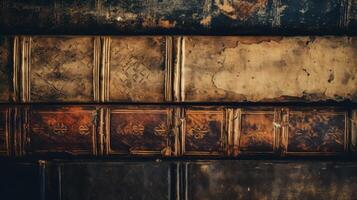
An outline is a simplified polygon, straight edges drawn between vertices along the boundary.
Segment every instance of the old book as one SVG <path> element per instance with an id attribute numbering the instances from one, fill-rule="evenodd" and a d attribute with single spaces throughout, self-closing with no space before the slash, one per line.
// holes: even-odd
<path id="1" fill-rule="evenodd" d="M 161 1 L 129 1 L 114 0 L 62 1 L 33 1 L 10 0 L 2 2 L 0 16 L 1 33 L 14 34 L 91 34 L 220 34 L 289 34 L 293 35 L 302 34 L 352 34 L 356 33 L 357 4 L 355 0 L 327 0 L 323 1 L 309 0 L 304 1 L 284 0 L 232 0 L 203 0 L 195 1 L 191 0 Z"/>
<path id="2" fill-rule="evenodd" d="M 45 194 L 44 192 L 45 199 L 59 200 L 68 199 L 68 200 L 83 199 L 89 200 L 93 199 L 134 199 L 163 200 L 172 200 L 176 199 L 176 193 L 179 180 L 175 177 L 179 173 L 175 173 L 176 167 L 176 163 L 167 161 L 159 162 L 149 160 L 147 161 L 117 161 L 107 162 L 85 161 L 69 162 L 65 163 L 61 161 L 48 161 L 44 162 L 45 184 L 44 183 Z"/>
<path id="3" fill-rule="evenodd" d="M 227 127 L 228 122 L 225 117 L 226 113 L 224 108 L 217 107 L 219 108 L 209 107 L 206 108 L 202 107 L 197 108 L 193 107 L 184 109 L 182 113 L 184 119 L 181 126 L 181 155 L 219 155 L 223 156 L 227 154 L 227 148 L 228 144 L 226 127 Z"/>
<path id="4" fill-rule="evenodd" d="M 24 141 L 21 141 L 24 149 L 19 151 L 27 155 L 37 154 L 48 155 L 52 153 L 65 153 L 75 155 L 96 155 L 98 152 L 97 144 L 99 135 L 99 110 L 94 106 L 81 106 L 83 107 L 69 106 L 56 107 L 54 106 L 49 107 L 41 106 L 30 106 L 21 109 L 22 116 L 21 116 L 24 129 L 19 135 L 23 135 Z"/>
<path id="5" fill-rule="evenodd" d="M 123 155 L 155 155 L 172 156 L 176 154 L 175 139 L 175 134 L 172 129 L 174 117 L 173 109 L 169 106 L 113 106 L 105 109 L 105 118 L 104 120 L 106 129 L 105 130 L 105 154 L 110 155 L 120 154 Z"/>
<path id="6" fill-rule="evenodd" d="M 175 91 L 175 97 L 176 101 L 195 102 L 238 102 L 245 101 L 254 102 L 315 101 L 336 100 L 334 101 L 349 100 L 356 101 L 357 95 L 357 80 L 353 78 L 356 73 L 357 53 L 355 38 L 343 37 L 250 37 L 188 36 L 176 40 L 181 59 L 176 62 L 175 74 L 176 78 Z"/>
<path id="7" fill-rule="evenodd" d="M 183 190 L 184 200 L 195 199 L 290 199 L 353 199 L 357 194 L 355 190 L 355 184 L 350 184 L 357 181 L 356 171 L 356 165 L 352 162 L 324 161 L 290 161 L 254 160 L 224 161 L 214 161 L 188 162 L 185 167 L 182 173 L 186 175 Z"/>
<path id="8" fill-rule="evenodd" d="M 356 37 L 338 36 L 296 37 L 228 36 L 114 36 L 17 36 L 4 38 L 1 46 L 4 50 L 1 57 L 0 89 L 4 91 L 0 101 L 7 102 L 43 103 L 82 102 L 90 103 L 97 102 L 136 102 L 153 103 L 176 102 L 311 102 L 332 100 L 337 102 L 342 101 L 357 102 L 357 79 L 355 79 L 357 58 Z"/>
<path id="9" fill-rule="evenodd" d="M 21 87 L 21 100 L 25 102 L 93 102 L 99 100 L 99 89 L 98 66 L 100 61 L 96 53 L 100 47 L 98 43 L 99 38 L 87 36 L 74 37 L 68 36 L 59 37 L 57 36 L 35 36 L 31 37 L 20 37 L 22 54 L 21 57 L 21 78 L 20 83 Z"/>
<path id="10" fill-rule="evenodd" d="M 351 151 L 355 151 L 355 136 L 354 111 L 341 107 L 278 107 L 248 106 L 244 107 L 228 106 L 147 105 L 27 105 L 23 106 L 9 107 L 4 106 L 0 112 L 1 121 L 0 128 L 1 143 L 0 148 L 2 155 L 25 157 L 38 156 L 54 156 L 71 155 L 75 156 L 134 157 L 146 156 L 151 157 L 183 157 L 187 156 L 210 157 L 273 156 L 322 156 L 343 155 L 348 156 Z M 352 112 L 351 121 L 348 115 Z"/>

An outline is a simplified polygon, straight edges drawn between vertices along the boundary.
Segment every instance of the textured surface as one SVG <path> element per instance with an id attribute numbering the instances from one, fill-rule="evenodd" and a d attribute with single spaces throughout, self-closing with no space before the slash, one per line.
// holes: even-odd
<path id="1" fill-rule="evenodd" d="M 90 0 L 64 1 L 50 0 L 46 1 L 40 0 L 25 1 L 21 0 L 3 0 L 0 6 L 0 24 L 2 28 L 0 32 L 5 33 L 79 34 L 163 34 L 167 33 L 174 34 L 259 34 L 267 33 L 280 34 L 326 34 L 355 32 L 352 28 L 356 27 L 355 0 L 302 0 L 298 1 L 292 0 L 177 0 L 173 1 L 165 0 L 130 1 L 120 0 Z"/>
<path id="2" fill-rule="evenodd" d="M 5 108 L 0 107 L 0 155 L 9 153 L 7 151 L 7 141 L 6 128 L 8 120 L 7 119 L 7 109 Z"/>
<path id="3" fill-rule="evenodd" d="M 150 162 L 138 162 L 124 163 L 120 162 L 104 163 L 97 162 L 73 163 L 63 164 L 60 170 L 61 182 L 61 189 L 62 199 L 71 200 L 83 199 L 84 200 L 96 200 L 100 199 L 111 200 L 115 200 L 119 199 L 126 200 L 132 199 L 153 200 L 167 200 L 171 199 L 170 196 L 174 194 L 171 187 L 172 177 L 170 175 L 170 163 L 157 163 L 148 161 Z"/>
<path id="4" fill-rule="evenodd" d="M 30 80 L 30 102 L 74 102 L 93 101 L 93 82 L 94 42 L 93 37 L 51 37 L 37 36 L 32 38 L 31 49 Z"/>
<path id="5" fill-rule="evenodd" d="M 213 154 L 222 153 L 223 149 L 224 141 L 224 124 L 223 120 L 224 116 L 222 110 L 207 110 L 203 109 L 199 110 L 192 110 L 186 110 L 185 118 L 186 122 L 184 136 L 184 154 L 188 155 L 193 154 Z"/>
<path id="6" fill-rule="evenodd" d="M 289 119 L 288 142 L 288 152 L 343 152 L 345 148 L 346 140 L 346 128 L 345 124 L 347 119 L 344 112 L 335 112 L 319 110 L 311 110 L 303 111 L 295 110 L 289 112 Z"/>
<path id="7" fill-rule="evenodd" d="M 260 111 L 244 111 L 241 117 L 241 128 L 239 145 L 241 151 L 256 152 L 272 152 L 274 147 L 274 141 L 275 137 L 274 132 L 274 112 L 264 111 L 258 112 Z"/>
<path id="8" fill-rule="evenodd" d="M 121 101 L 134 102 L 138 101 L 153 102 L 160 102 L 164 101 L 165 87 L 165 37 L 112 37 L 110 56 L 110 73 L 109 75 L 110 79 L 109 83 L 110 101 Z"/>
<path id="9" fill-rule="evenodd" d="M 29 138 L 27 146 L 30 153 L 51 153 L 57 152 L 75 154 L 93 154 L 95 150 L 96 124 L 96 113 L 95 109 L 88 107 L 66 107 L 46 109 L 47 108 L 37 108 L 35 107 L 30 110 L 29 119 Z"/>
<path id="10" fill-rule="evenodd" d="M 110 117 L 110 149 L 109 153 L 142 154 L 170 154 L 170 149 L 168 145 L 169 135 L 170 131 L 169 113 L 170 113 L 169 109 L 112 109 Z"/>
<path id="11" fill-rule="evenodd" d="M 184 42 L 183 79 L 184 101 L 193 102 L 231 101 L 235 102 L 246 101 L 295 101 L 348 100 L 357 101 L 357 44 L 355 38 L 345 37 L 186 37 Z"/>
<path id="12" fill-rule="evenodd" d="M 12 96 L 11 86 L 12 84 L 12 55 L 12 44 L 13 38 L 8 36 L 1 36 L 0 39 L 0 102 L 6 102 L 10 100 Z"/>
<path id="13" fill-rule="evenodd" d="M 357 167 L 356 163 L 352 162 L 324 162 L 302 161 L 298 162 L 256 161 L 242 161 L 219 161 L 196 163 L 188 163 L 187 168 L 188 174 L 187 199 L 202 199 L 207 200 L 224 199 L 251 200 L 249 199 L 273 200 L 284 199 L 297 200 L 301 199 L 314 200 L 336 199 L 347 200 L 355 199 L 357 193 L 355 189 L 357 186 L 357 175 L 356 171 Z"/>

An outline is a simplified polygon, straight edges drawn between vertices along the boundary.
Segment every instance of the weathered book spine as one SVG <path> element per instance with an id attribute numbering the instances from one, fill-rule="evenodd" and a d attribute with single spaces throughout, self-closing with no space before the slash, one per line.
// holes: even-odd
<path id="1" fill-rule="evenodd" d="M 206 156 L 235 157 L 257 155 L 263 155 L 275 157 L 294 156 L 314 156 L 349 155 L 355 152 L 356 124 L 356 111 L 349 108 L 337 107 L 265 107 L 247 106 L 243 107 L 227 106 L 133 105 L 28 105 L 13 107 L 1 107 L 0 134 L 1 139 L 0 148 L 2 155 L 25 156 L 52 156 L 63 155 L 86 156 L 144 156 L 165 157 Z"/>
<path id="2" fill-rule="evenodd" d="M 291 0 L 198 0 L 155 1 L 157 0 L 141 1 L 105 0 L 69 1 L 52 0 L 48 1 L 40 1 L 2 0 L 0 6 L 0 19 L 1 33 L 10 34 L 256 34 L 289 34 L 293 35 L 318 34 L 356 34 L 357 18 L 357 2 L 353 0 L 326 0 L 322 1 L 312 0 L 295 1 Z"/>
<path id="3" fill-rule="evenodd" d="M 357 48 L 356 37 L 336 36 L 303 37 L 223 36 L 102 36 L 3 36 L 1 40 L 0 49 L 0 102 L 44 103 L 73 103 L 128 102 L 157 103 L 180 102 L 310 102 L 323 101 L 357 101 L 357 67 Z"/>

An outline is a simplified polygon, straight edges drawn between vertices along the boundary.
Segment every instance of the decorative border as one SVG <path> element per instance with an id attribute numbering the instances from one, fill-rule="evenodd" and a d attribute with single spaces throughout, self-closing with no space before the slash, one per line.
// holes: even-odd
<path id="1" fill-rule="evenodd" d="M 188 155 L 193 156 L 218 156 L 228 154 L 225 150 L 227 146 L 228 146 L 226 133 L 227 121 L 225 120 L 226 116 L 226 112 L 224 108 L 221 109 L 223 110 L 207 110 L 203 109 L 199 110 L 193 110 L 189 108 L 185 109 L 183 109 L 183 113 L 181 114 L 185 117 L 182 121 L 180 134 L 181 138 L 181 155 L 186 156 Z M 222 119 L 221 130 L 220 140 L 222 141 L 222 147 L 221 145 L 222 150 L 221 152 L 217 151 L 213 152 L 197 151 L 186 151 L 185 148 L 186 125 L 186 119 L 187 115 L 192 113 L 197 114 L 217 114 L 222 115 Z"/>
<path id="2" fill-rule="evenodd" d="M 288 109 L 285 109 L 285 113 L 283 115 L 283 121 L 284 127 L 282 131 L 283 131 L 283 140 L 282 138 L 283 153 L 284 155 L 301 156 L 310 156 L 317 155 L 317 156 L 321 155 L 325 156 L 332 155 L 339 155 L 348 152 L 349 138 L 349 130 L 348 113 L 344 111 L 339 111 L 333 112 L 324 110 L 312 109 L 317 111 L 313 111 L 320 114 L 337 115 L 343 115 L 345 120 L 344 141 L 344 150 L 340 152 L 292 152 L 288 151 L 289 129 L 289 122 L 290 116 L 291 114 L 300 113 L 304 113 L 310 110 L 294 110 L 292 111 Z"/>
<path id="3" fill-rule="evenodd" d="M 166 140 L 166 147 L 164 148 L 170 148 L 170 154 L 172 154 L 172 145 L 171 130 L 173 118 L 173 110 L 169 108 L 165 109 L 135 109 L 131 108 L 127 109 L 114 108 L 114 109 L 107 108 L 105 112 L 106 112 L 105 117 L 105 122 L 106 126 L 105 131 L 105 151 L 106 155 L 129 155 L 143 155 L 159 155 L 166 156 L 162 153 L 161 149 L 160 151 L 146 150 L 136 150 L 128 152 L 129 151 L 112 150 L 111 147 L 111 120 L 112 114 L 129 114 L 138 113 L 143 114 L 147 113 L 154 114 L 166 114 L 167 116 L 167 120 L 168 134 Z"/>
<path id="4" fill-rule="evenodd" d="M 244 155 L 266 154 L 273 154 L 276 152 L 278 144 L 279 129 L 280 127 L 278 118 L 277 113 L 277 111 L 273 109 L 271 111 L 263 110 L 257 111 L 259 110 L 256 110 L 236 109 L 235 121 L 236 127 L 234 130 L 234 156 L 237 156 L 241 154 Z M 240 146 L 240 142 L 242 133 L 242 121 L 243 115 L 273 115 L 273 129 L 274 127 L 273 134 L 273 138 L 272 151 L 242 151 Z"/>
<path id="5" fill-rule="evenodd" d="M 28 116 L 26 120 L 24 125 L 26 130 L 26 133 L 25 138 L 26 138 L 24 146 L 26 147 L 31 146 L 31 136 L 32 134 L 30 129 L 32 128 L 30 126 L 31 122 L 30 117 L 31 117 L 33 113 L 40 114 L 48 114 L 61 113 L 65 114 L 70 113 L 90 113 L 93 115 L 97 115 L 97 111 L 93 110 L 94 111 L 88 110 L 81 110 L 80 112 L 66 111 L 35 111 L 31 109 L 32 110 L 27 110 L 27 112 L 26 116 Z M 92 127 L 92 151 L 79 149 L 73 149 L 66 151 L 66 149 L 60 150 L 46 150 L 26 151 L 27 154 L 45 153 L 49 152 L 53 153 L 60 152 L 58 153 L 65 152 L 69 152 L 76 155 L 79 154 L 86 154 L 91 153 L 89 154 L 97 155 L 97 134 L 96 136 L 97 131 L 95 124 L 93 124 Z"/>

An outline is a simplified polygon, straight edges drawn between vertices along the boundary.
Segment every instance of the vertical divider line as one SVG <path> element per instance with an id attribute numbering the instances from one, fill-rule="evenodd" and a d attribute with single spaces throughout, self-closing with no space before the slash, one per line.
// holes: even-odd
<path id="1" fill-rule="evenodd" d="M 102 59 L 102 63 L 100 71 L 101 71 L 101 79 L 100 83 L 101 87 L 100 88 L 101 98 L 101 102 L 105 102 L 109 101 L 110 95 L 109 85 L 110 83 L 110 72 L 109 74 L 110 66 L 110 48 L 111 38 L 108 36 L 102 36 L 101 39 L 102 43 L 101 45 L 102 53 L 101 51 Z"/>
<path id="2" fill-rule="evenodd" d="M 177 36 L 179 37 L 175 37 L 173 46 L 174 46 L 173 52 L 174 50 L 175 52 L 175 58 L 173 59 L 175 63 L 174 65 L 173 76 L 173 92 L 174 96 L 173 100 L 176 102 L 180 102 L 182 100 L 181 97 L 181 84 L 182 58 L 182 43 L 183 37 L 181 36 Z"/>
<path id="3" fill-rule="evenodd" d="M 231 156 L 232 155 L 233 141 L 233 122 L 233 112 L 234 112 L 233 108 L 226 108 L 225 111 L 225 134 L 226 138 L 225 141 L 227 141 L 226 148 L 225 147 L 227 156 Z"/>
<path id="4" fill-rule="evenodd" d="M 185 120 L 186 114 L 186 110 L 183 108 L 181 108 L 180 115 L 180 156 L 184 156 L 185 154 L 185 144 L 186 128 L 186 118 Z"/>
<path id="5" fill-rule="evenodd" d="M 172 70 L 173 56 L 172 58 L 173 44 L 173 40 L 172 36 L 166 36 L 166 44 L 165 63 L 165 101 L 167 102 L 171 102 L 172 100 L 173 92 L 172 77 L 173 75 Z"/>
<path id="6" fill-rule="evenodd" d="M 186 101 L 185 100 L 185 93 L 184 89 L 185 89 L 184 85 L 185 81 L 184 70 L 183 72 L 185 65 L 185 37 L 182 37 L 181 40 L 182 40 L 181 45 L 181 49 L 180 47 L 181 52 L 180 54 L 181 58 L 180 67 L 180 97 L 181 95 L 180 100 L 182 102 Z"/>
<path id="7" fill-rule="evenodd" d="M 239 155 L 240 149 L 240 142 L 239 142 L 241 134 L 241 122 L 242 112 L 241 108 L 236 108 L 238 109 L 234 109 L 233 118 L 233 148 L 232 152 L 235 157 Z"/>
<path id="8" fill-rule="evenodd" d="M 17 103 L 20 98 L 19 94 L 20 96 L 19 75 L 19 70 L 20 58 L 19 54 L 20 50 L 19 41 L 19 36 L 15 36 L 13 42 L 13 64 L 12 74 L 13 78 L 13 95 L 12 100 Z"/>
<path id="9" fill-rule="evenodd" d="M 22 88 L 22 102 L 30 102 L 30 64 L 31 48 L 31 44 L 32 38 L 28 36 L 24 36 L 23 38 L 22 36 L 21 47 L 21 68 L 22 74 L 21 78 Z"/>
<path id="10" fill-rule="evenodd" d="M 350 143 L 351 149 L 354 153 L 355 152 L 357 151 L 357 110 L 352 110 L 351 117 L 351 136 Z"/>
<path id="11" fill-rule="evenodd" d="M 103 114 L 105 119 L 104 122 L 105 123 L 104 140 L 103 140 L 105 143 L 105 150 L 104 154 L 107 155 L 109 155 L 111 151 L 110 148 L 110 108 L 106 108 L 105 107 L 104 112 Z"/>
<path id="12" fill-rule="evenodd" d="M 350 121 L 349 115 L 348 111 L 345 111 L 344 114 L 345 121 L 345 125 L 344 142 L 344 152 L 348 153 L 349 151 L 349 146 L 351 134 L 350 134 L 351 132 L 350 126 L 351 128 L 350 123 L 351 125 L 353 121 Z"/>
<path id="13" fill-rule="evenodd" d="M 173 151 L 174 156 L 179 156 L 181 151 L 180 131 L 180 127 L 181 123 L 180 124 L 181 116 L 181 108 L 179 107 L 175 107 L 173 110 L 173 125 L 172 132 L 174 136 L 174 153 Z"/>
<path id="14" fill-rule="evenodd" d="M 274 139 L 273 148 L 274 154 L 278 154 L 276 153 L 281 152 L 280 142 L 282 138 L 281 137 L 282 124 L 282 120 L 281 109 L 279 108 L 275 108 L 274 111 Z"/>
<path id="15" fill-rule="evenodd" d="M 289 108 L 283 108 L 282 111 L 282 121 L 281 126 L 282 128 L 280 140 L 280 146 L 279 144 L 280 150 L 280 155 L 282 156 L 286 156 L 288 149 L 288 140 L 289 118 L 290 111 Z"/>
<path id="16" fill-rule="evenodd" d="M 99 36 L 95 36 L 94 39 L 94 54 L 93 73 L 93 88 L 94 100 L 95 102 L 99 102 L 100 100 L 100 69 L 101 51 L 101 43 L 100 38 Z"/>
<path id="17" fill-rule="evenodd" d="M 46 184 L 47 184 L 46 177 L 46 161 L 42 160 L 39 160 L 38 162 L 40 178 L 40 196 L 41 200 L 46 200 L 46 189 L 47 191 Z"/>

